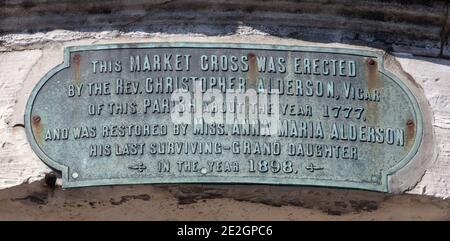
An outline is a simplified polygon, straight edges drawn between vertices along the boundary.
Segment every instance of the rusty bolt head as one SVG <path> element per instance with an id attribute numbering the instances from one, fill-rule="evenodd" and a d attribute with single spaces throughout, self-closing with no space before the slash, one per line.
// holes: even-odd
<path id="1" fill-rule="evenodd" d="M 415 123 L 411 120 L 408 120 L 407 123 L 408 126 L 410 126 L 414 124 Z"/>
<path id="2" fill-rule="evenodd" d="M 34 122 L 32 123 L 36 123 L 40 122 L 41 119 L 40 116 L 33 116 L 32 121 Z"/>
<path id="3" fill-rule="evenodd" d="M 73 57 L 73 63 L 77 65 L 81 64 L 80 63 L 80 61 L 81 57 L 80 54 L 75 54 Z"/>
<path id="4" fill-rule="evenodd" d="M 371 59 L 368 59 L 367 63 L 370 65 L 374 65 L 375 64 L 375 60 Z"/>

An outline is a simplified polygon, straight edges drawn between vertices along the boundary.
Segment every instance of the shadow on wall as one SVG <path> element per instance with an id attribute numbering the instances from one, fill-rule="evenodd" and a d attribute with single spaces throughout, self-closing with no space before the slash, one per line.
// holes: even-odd
<path id="1" fill-rule="evenodd" d="M 32 33 L 60 29 L 87 32 L 107 31 L 116 30 L 124 32 L 140 31 L 150 33 L 179 34 L 194 34 L 210 36 L 230 35 L 237 33 L 256 33 L 324 43 L 336 42 L 375 47 L 390 51 L 413 53 L 417 55 L 450 58 L 450 52 L 448 45 L 450 20 L 448 10 L 449 0 L 432 1 L 418 0 L 410 1 L 402 0 L 388 1 L 384 0 L 368 1 L 344 0 L 318 1 L 302 1 L 290 0 L 282 1 L 268 0 L 264 1 L 250 0 L 246 1 L 236 0 L 225 1 L 203 0 L 154 0 L 150 1 L 136 0 L 123 1 L 111 0 L 98 1 L 78 0 L 5 0 L 0 3 L 0 31 L 3 35 L 13 33 Z"/>

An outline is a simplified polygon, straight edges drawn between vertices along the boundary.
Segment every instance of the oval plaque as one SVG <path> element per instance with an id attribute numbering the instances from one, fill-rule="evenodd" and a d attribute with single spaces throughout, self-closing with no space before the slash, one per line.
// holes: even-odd
<path id="1" fill-rule="evenodd" d="M 421 144 L 423 119 L 417 101 L 404 83 L 384 68 L 383 53 L 350 49 L 269 45 L 170 43 L 152 43 L 69 47 L 65 49 L 64 62 L 45 75 L 34 89 L 28 102 L 25 117 L 25 126 L 30 143 L 36 153 L 46 164 L 62 172 L 63 187 L 75 187 L 97 185 L 152 183 L 244 183 L 289 184 L 353 188 L 381 191 L 390 191 L 388 178 L 410 162 Z"/>

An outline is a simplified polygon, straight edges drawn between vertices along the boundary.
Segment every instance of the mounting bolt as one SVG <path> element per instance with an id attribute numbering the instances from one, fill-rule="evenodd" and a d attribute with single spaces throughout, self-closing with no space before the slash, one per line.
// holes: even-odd
<path id="1" fill-rule="evenodd" d="M 41 119 L 40 116 L 33 116 L 32 119 L 33 123 L 39 123 Z"/>
<path id="2" fill-rule="evenodd" d="M 72 177 L 75 179 L 79 177 L 79 174 L 77 172 L 73 172 L 75 173 L 72 173 Z"/>
<path id="3" fill-rule="evenodd" d="M 375 60 L 371 59 L 368 59 L 367 63 L 370 65 L 374 65 L 375 64 Z"/>

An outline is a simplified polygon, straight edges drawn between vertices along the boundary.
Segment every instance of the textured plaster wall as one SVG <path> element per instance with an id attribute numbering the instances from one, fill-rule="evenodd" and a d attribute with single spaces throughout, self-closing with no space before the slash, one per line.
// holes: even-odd
<path id="1" fill-rule="evenodd" d="M 368 26 L 357 28 L 354 16 L 338 14 L 330 10 L 320 10 L 321 3 L 282 1 L 275 15 L 268 14 L 271 2 L 258 5 L 251 1 L 244 7 L 235 2 L 225 5 L 214 2 L 212 10 L 205 9 L 202 4 L 209 5 L 211 1 L 149 1 L 153 4 L 163 4 L 158 8 L 150 4 L 147 9 L 141 9 L 138 0 L 116 12 L 117 3 L 110 3 L 110 12 L 99 13 L 99 5 L 92 5 L 98 12 L 84 13 L 86 21 L 75 24 L 79 17 L 57 15 L 57 9 L 66 6 L 67 11 L 84 11 L 81 5 L 71 5 L 74 1 L 63 1 L 66 5 L 55 5 L 46 13 L 47 21 L 42 14 L 46 10 L 36 1 L 31 1 L 28 10 L 24 9 L 23 1 L 4 1 L 0 9 L 0 219 L 60 218 L 65 219 L 105 219 L 109 218 L 168 219 L 214 219 L 220 217 L 233 219 L 449 219 L 449 201 L 441 200 L 450 197 L 450 63 L 448 52 L 448 1 L 440 1 L 427 5 L 418 0 L 405 7 L 398 3 L 388 11 L 386 5 L 380 12 L 395 14 L 404 13 L 396 19 L 383 17 L 392 30 L 386 29 L 382 19 L 357 19 Z M 27 142 L 23 125 L 24 108 L 30 91 L 43 75 L 63 60 L 63 47 L 75 45 L 150 41 L 238 42 L 313 45 L 347 47 L 359 47 L 370 46 L 390 51 L 403 68 L 423 90 L 433 114 L 433 128 L 436 140 L 436 160 L 430 155 L 431 164 L 417 186 L 407 193 L 420 195 L 406 195 L 396 196 L 362 191 L 296 187 L 251 186 L 171 185 L 156 185 L 86 188 L 70 190 L 63 190 L 47 186 L 43 177 L 51 171 L 34 154 Z M 326 16 L 340 20 L 335 28 L 321 29 L 318 25 L 325 24 Z M 317 27 L 307 31 L 299 19 L 318 20 Z M 168 20 L 158 22 L 148 14 L 154 11 Z M 357 13 L 368 11 L 367 6 L 359 2 L 355 7 Z M 334 10 L 338 8 L 353 1 L 334 1 Z M 178 12 L 170 12 L 166 4 L 174 4 Z M 289 7 L 303 9 L 297 13 L 288 12 Z M 200 15 L 194 11 L 196 6 L 207 15 Z M 308 17 L 314 10 L 320 14 Z M 215 16 L 212 21 L 207 22 L 208 16 Z M 270 20 L 262 20 L 263 16 L 270 16 Z M 424 21 L 411 21 L 416 17 Z M 181 8 L 189 5 L 184 13 Z M 422 6 L 419 12 L 415 4 Z M 110 18 L 116 21 L 106 24 Z M 33 18 L 38 24 L 31 24 Z M 225 12 L 226 5 L 231 10 Z M 187 4 L 197 2 L 195 6 Z"/>

